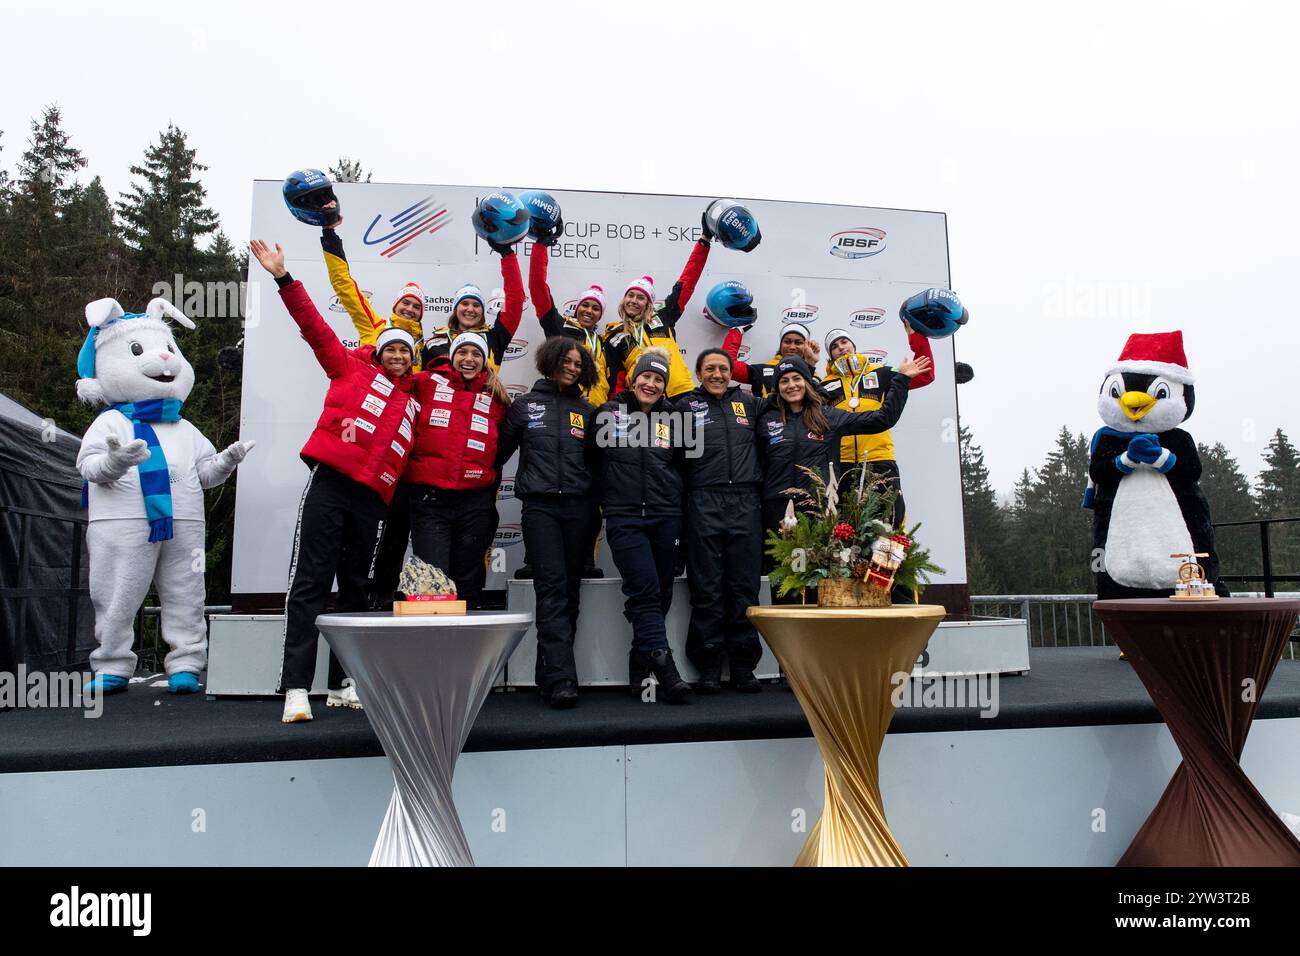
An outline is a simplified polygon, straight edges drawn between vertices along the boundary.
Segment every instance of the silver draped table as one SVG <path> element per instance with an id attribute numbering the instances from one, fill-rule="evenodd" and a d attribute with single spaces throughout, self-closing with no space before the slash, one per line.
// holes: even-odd
<path id="1" fill-rule="evenodd" d="M 387 613 L 324 614 L 317 618 L 317 627 L 352 679 L 366 714 L 391 764 L 395 790 L 369 862 L 371 866 L 473 866 L 473 859 L 452 798 L 452 778 L 458 758 L 497 674 L 532 623 L 532 614 L 473 612 L 465 615 L 394 616 Z"/>

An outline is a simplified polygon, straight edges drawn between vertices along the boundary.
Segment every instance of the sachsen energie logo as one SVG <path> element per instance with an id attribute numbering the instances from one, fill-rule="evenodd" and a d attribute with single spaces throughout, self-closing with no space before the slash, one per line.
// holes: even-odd
<path id="1" fill-rule="evenodd" d="M 390 258 L 397 255 L 418 236 L 436 232 L 451 222 L 453 218 L 445 205 L 441 204 L 431 194 L 388 218 L 384 224 L 380 225 L 383 213 L 376 215 L 363 235 L 363 241 L 367 246 L 384 245 L 379 255 Z"/>
<path id="2" fill-rule="evenodd" d="M 882 308 L 869 307 L 856 310 L 850 316 L 850 325 L 856 328 L 864 329 L 876 327 L 885 321 L 886 310 Z"/>
<path id="3" fill-rule="evenodd" d="M 846 259 L 859 259 L 875 255 L 883 251 L 885 247 L 886 234 L 884 230 L 871 227 L 860 227 L 834 233 L 830 239 L 829 254 Z"/>
<path id="4" fill-rule="evenodd" d="M 789 306 L 781 313 L 781 320 L 782 324 L 794 323 L 809 324 L 816 321 L 818 313 L 818 307 L 814 305 Z"/>

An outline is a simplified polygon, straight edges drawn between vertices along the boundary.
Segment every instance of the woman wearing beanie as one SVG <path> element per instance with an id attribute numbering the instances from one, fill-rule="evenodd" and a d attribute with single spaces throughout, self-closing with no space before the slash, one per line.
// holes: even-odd
<path id="1" fill-rule="evenodd" d="M 824 395 L 835 407 L 848 411 L 874 410 L 880 407 L 896 370 L 880 363 L 873 363 L 869 356 L 857 352 L 855 343 L 845 329 L 833 329 L 825 338 L 828 355 L 826 373 L 820 382 Z M 883 481 L 888 488 L 897 492 L 893 520 L 894 526 L 901 526 L 905 518 L 905 505 L 901 490 L 901 475 L 897 464 L 891 432 L 887 430 L 876 434 L 847 436 L 841 440 L 839 459 L 841 476 L 847 475 L 855 466 L 868 463 L 874 477 Z M 913 330 L 904 318 L 903 324 L 908 337 L 908 344 L 914 355 L 932 360 L 929 339 Z M 910 390 L 920 389 L 934 381 L 934 372 L 932 368 L 909 379 Z"/>
<path id="2" fill-rule="evenodd" d="M 528 289 L 539 322 L 547 338 L 563 336 L 575 341 L 592 356 L 597 376 L 592 384 L 584 387 L 584 395 L 593 406 L 600 407 L 610 396 L 610 368 L 598 329 L 599 323 L 604 314 L 605 298 L 603 287 L 592 284 L 577 302 L 573 317 L 562 316 L 554 303 L 547 281 L 550 246 L 554 245 L 558 237 L 551 236 L 545 239 L 536 239 L 531 250 Z"/>
<path id="3" fill-rule="evenodd" d="M 700 386 L 677 401 L 676 408 L 693 418 L 702 437 L 700 456 L 685 458 L 686 506 L 685 557 L 692 606 L 685 652 L 701 674 L 694 690 L 706 694 L 718 694 L 724 658 L 729 664 L 733 689 L 754 694 L 762 689 L 752 673 L 762 653 L 758 637 L 745 612 L 757 603 L 762 567 L 763 533 L 761 500 L 762 474 L 756 439 L 761 401 L 733 382 L 732 360 L 724 350 L 713 348 L 702 351 L 694 364 Z"/>
<path id="4" fill-rule="evenodd" d="M 709 231 L 706 219 L 704 233 L 694 246 L 682 274 L 657 313 L 654 307 L 654 284 L 651 276 L 642 276 L 629 283 L 618 305 L 619 322 L 607 325 L 604 340 L 611 380 L 616 382 L 619 373 L 630 376 L 644 350 L 653 347 L 663 348 L 669 360 L 670 373 L 666 393 L 671 398 L 690 392 L 693 386 L 689 369 L 682 357 L 675 336 L 675 327 L 692 295 L 707 261 L 713 236 Z"/>
<path id="5" fill-rule="evenodd" d="M 582 396 L 595 382 L 597 369 L 590 353 L 576 341 L 563 335 L 548 338 L 536 355 L 536 366 L 541 376 L 530 391 L 516 398 L 505 416 L 498 445 L 497 466 L 502 466 L 517 449 L 520 455 L 515 481 L 515 496 L 522 501 L 522 527 L 525 545 L 534 564 L 537 640 L 536 682 L 539 692 L 556 709 L 576 705 L 578 678 L 573 652 L 583 569 L 590 556 L 594 528 L 598 525 L 592 465 L 594 407 Z"/>
<path id="6" fill-rule="evenodd" d="M 680 415 L 665 398 L 672 367 L 670 354 L 660 347 L 643 348 L 628 378 L 628 387 L 597 410 L 594 438 L 608 545 L 622 578 L 626 617 L 634 629 L 629 659 L 629 680 L 632 691 L 640 695 L 651 672 L 658 681 L 658 694 L 671 703 L 682 702 L 692 690 L 678 673 L 667 639 L 665 616 L 671 605 L 674 567 L 681 534 L 685 437 Z"/>
<path id="7" fill-rule="evenodd" d="M 504 296 L 502 308 L 494 323 L 489 326 L 486 320 L 486 301 L 480 288 L 472 283 L 465 284 L 455 292 L 447 326 L 433 330 L 426 344 L 425 367 L 432 368 L 449 358 L 453 344 L 462 332 L 476 332 L 485 340 L 487 347 L 487 367 L 494 373 L 498 372 L 506 351 L 518 328 L 523 312 L 524 287 L 515 246 L 489 242 L 490 249 L 501 257 L 501 268 Z"/>
<path id="8" fill-rule="evenodd" d="M 875 434 L 893 427 L 904 410 L 911 377 L 928 372 L 931 362 L 925 357 L 902 362 L 878 409 L 860 412 L 846 411 L 830 406 L 816 389 L 810 369 L 801 358 L 783 358 L 776 367 L 776 392 L 768 398 L 759 417 L 758 438 L 763 468 L 763 506 L 764 528 L 778 531 L 791 500 L 797 509 L 807 508 L 807 502 L 790 489 L 809 491 L 813 483 L 803 467 L 816 469 L 828 478 L 827 466 L 838 458 L 840 442 L 845 435 Z M 797 603 L 799 595 L 788 595 L 785 599 L 773 597 L 774 603 Z"/>
<path id="9" fill-rule="evenodd" d="M 374 344 L 347 350 L 315 309 L 301 283 L 286 272 L 283 251 L 256 240 L 250 245 L 254 257 L 275 278 L 283 301 L 330 381 L 321 417 L 301 453 L 311 472 L 299 509 L 285 608 L 285 643 L 279 690 L 286 694 L 283 722 L 312 720 L 308 694 L 315 673 L 318 633 L 314 622 L 325 606 L 336 576 L 339 584 L 337 606 L 340 611 L 367 610 L 367 587 L 384 517 L 410 453 L 417 404 L 412 396 L 414 379 L 410 371 L 415 343 L 407 331 L 395 328 L 382 331 Z M 337 659 L 330 655 L 327 705 L 360 708 L 357 696 Z"/>
<path id="10" fill-rule="evenodd" d="M 448 363 L 428 370 L 416 378 L 416 393 L 419 403 L 414 445 L 404 480 L 410 484 L 412 545 L 416 557 L 445 571 L 456 585 L 458 595 L 472 609 L 477 607 L 486 579 L 485 557 L 497 526 L 496 499 L 498 430 L 509 406 L 509 395 L 488 363 L 489 347 L 483 335 L 472 331 L 459 333 L 451 344 Z"/>
<path id="11" fill-rule="evenodd" d="M 731 357 L 733 364 L 733 374 L 735 381 L 750 384 L 753 396 L 761 398 L 775 392 L 775 376 L 777 364 L 784 358 L 795 357 L 803 359 L 809 368 L 815 368 L 820 355 L 820 347 L 805 325 L 798 323 L 789 323 L 782 326 L 780 339 L 775 355 L 764 364 L 756 366 L 740 361 L 738 357 L 744 333 L 751 326 L 729 329 L 721 348 Z"/>

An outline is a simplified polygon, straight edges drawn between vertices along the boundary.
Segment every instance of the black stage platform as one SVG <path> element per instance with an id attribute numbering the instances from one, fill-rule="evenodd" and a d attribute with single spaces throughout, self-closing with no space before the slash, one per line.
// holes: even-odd
<path id="1" fill-rule="evenodd" d="M 313 700 L 314 722 L 294 725 L 280 724 L 281 698 L 207 701 L 202 694 L 179 698 L 162 690 L 136 685 L 129 692 L 105 699 L 102 717 L 87 720 L 80 709 L 14 710 L 0 714 L 0 773 L 379 756 L 383 753 L 362 712 L 326 707 L 323 698 Z M 469 752 L 571 747 L 807 737 L 811 733 L 792 694 L 782 686 L 766 685 L 759 696 L 726 691 L 718 697 L 697 697 L 687 705 L 646 704 L 617 689 L 586 689 L 574 711 L 550 711 L 531 688 L 490 695 L 464 748 Z M 895 733 L 1149 723 L 1161 720 L 1144 689 L 1114 648 L 1031 649 L 1029 674 L 1000 679 L 999 712 L 995 719 L 981 718 L 975 709 L 900 708 L 890 728 Z M 1260 718 L 1300 717 L 1300 661 L 1282 661 L 1261 702 Z"/>

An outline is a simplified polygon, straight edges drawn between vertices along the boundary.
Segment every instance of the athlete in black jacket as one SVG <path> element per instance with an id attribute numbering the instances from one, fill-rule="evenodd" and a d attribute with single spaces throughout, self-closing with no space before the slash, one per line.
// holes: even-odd
<path id="1" fill-rule="evenodd" d="M 686 459 L 686 567 L 692 607 L 686 647 L 687 654 L 701 673 L 695 691 L 707 694 L 719 693 L 723 658 L 729 662 L 733 689 L 754 693 L 762 689 L 752 673 L 762 652 L 758 637 L 745 612 L 758 602 L 763 534 L 760 492 L 762 475 L 756 439 L 760 400 L 730 382 L 733 372 L 731 357 L 721 349 L 707 349 L 698 356 L 695 367 L 700 386 L 675 402 L 678 408 L 692 416 L 703 447 L 700 457 Z"/>
<path id="2" fill-rule="evenodd" d="M 670 377 L 670 359 L 661 348 L 645 348 L 632 370 L 627 391 L 620 392 L 597 412 L 594 440 L 600 464 L 601 500 L 605 519 L 607 544 L 621 575 L 626 617 L 634 628 L 629 660 L 629 683 L 634 693 L 641 694 L 649 672 L 655 673 L 659 693 L 670 703 L 681 702 L 692 689 L 678 674 L 667 639 L 665 617 L 671 605 L 675 562 L 681 534 L 683 481 L 686 435 L 681 414 L 663 397 Z"/>
<path id="3" fill-rule="evenodd" d="M 576 705 L 578 680 L 573 651 L 578 616 L 582 569 L 590 558 L 593 527 L 597 522 L 592 465 L 595 448 L 590 441 L 595 411 L 582 394 L 596 381 L 596 366 L 590 354 L 571 338 L 548 338 L 536 355 L 536 366 L 543 376 L 530 391 L 514 400 L 501 426 L 497 462 L 499 469 L 518 448 L 520 455 L 515 480 L 515 495 L 522 501 L 522 527 L 526 550 L 533 567 L 538 645 L 535 674 L 539 692 L 557 709 Z"/>
<path id="4" fill-rule="evenodd" d="M 931 362 L 927 358 L 910 359 L 899 366 L 879 409 L 872 411 L 852 412 L 827 405 L 815 387 L 810 371 L 802 359 L 791 357 L 778 362 L 776 378 L 777 393 L 767 399 L 759 416 L 758 437 L 764 477 L 763 496 L 764 528 L 777 531 L 791 499 L 798 510 L 808 505 L 797 493 L 811 489 L 811 478 L 801 467 L 816 468 L 826 477 L 828 464 L 839 457 L 841 439 L 846 435 L 873 434 L 891 429 L 897 422 L 907 401 L 911 377 L 928 369 Z M 782 599 L 773 596 L 774 604 L 798 601 L 796 594 Z"/>

